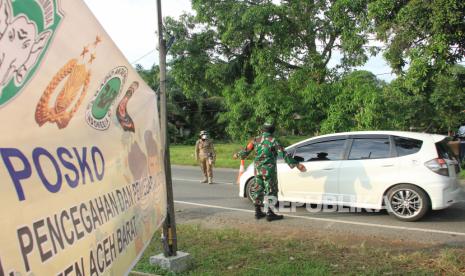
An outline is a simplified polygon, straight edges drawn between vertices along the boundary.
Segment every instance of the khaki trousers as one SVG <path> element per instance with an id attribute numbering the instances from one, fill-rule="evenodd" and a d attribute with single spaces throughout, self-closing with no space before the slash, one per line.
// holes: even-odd
<path id="1" fill-rule="evenodd" d="M 207 157 L 200 157 L 199 159 L 202 172 L 206 178 L 207 177 L 212 178 L 213 176 L 212 169 L 213 165 L 211 163 L 210 165 L 209 158 Z"/>

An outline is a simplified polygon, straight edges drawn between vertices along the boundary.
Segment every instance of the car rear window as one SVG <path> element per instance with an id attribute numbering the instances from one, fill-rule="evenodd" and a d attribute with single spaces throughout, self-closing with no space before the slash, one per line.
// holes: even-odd
<path id="1" fill-rule="evenodd" d="M 436 144 L 436 148 L 438 153 L 438 157 L 443 159 L 454 160 L 455 160 L 455 156 L 448 144 L 448 142 L 447 138 L 437 143 Z"/>
<path id="2" fill-rule="evenodd" d="M 390 158 L 390 144 L 388 138 L 357 138 L 353 140 L 352 147 L 349 156 L 349 160 L 369 159 Z"/>
<path id="3" fill-rule="evenodd" d="M 412 154 L 416 153 L 421 149 L 423 142 L 423 141 L 415 139 L 403 137 L 394 136 L 395 146 L 396 146 L 397 156 L 403 156 Z"/>

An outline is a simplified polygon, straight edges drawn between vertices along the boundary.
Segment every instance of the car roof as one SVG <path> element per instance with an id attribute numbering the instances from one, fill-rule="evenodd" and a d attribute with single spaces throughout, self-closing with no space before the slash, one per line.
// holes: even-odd
<path id="1" fill-rule="evenodd" d="M 402 131 L 388 131 L 378 130 L 376 131 L 359 131 L 345 132 L 328 134 L 317 136 L 312 137 L 298 142 L 291 146 L 295 146 L 315 139 L 321 138 L 332 137 L 342 136 L 355 135 L 387 135 L 400 136 L 414 139 L 423 140 L 428 139 L 433 139 L 434 143 L 443 140 L 448 136 L 435 134 L 425 133 L 414 132 Z"/>

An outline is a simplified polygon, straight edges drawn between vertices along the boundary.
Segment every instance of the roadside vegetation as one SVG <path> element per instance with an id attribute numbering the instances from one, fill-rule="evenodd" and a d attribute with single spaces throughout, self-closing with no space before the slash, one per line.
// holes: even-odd
<path id="1" fill-rule="evenodd" d="M 252 230 L 222 229 L 207 229 L 198 225 L 182 224 L 177 227 L 178 236 L 182 236 L 178 244 L 179 249 L 192 255 L 194 262 L 194 267 L 188 272 L 176 275 L 461 275 L 465 274 L 465 250 L 457 248 L 431 248 L 414 250 L 398 249 L 387 246 L 372 246 L 364 242 L 348 244 L 334 240 L 309 239 L 294 237 L 280 236 L 269 232 L 265 234 Z M 134 271 L 163 275 L 174 275 L 149 264 L 149 257 L 161 253 L 160 233 L 156 233 L 153 240 L 136 266 Z"/>
<path id="2" fill-rule="evenodd" d="M 231 142 L 232 143 L 216 143 L 215 141 L 214 145 L 217 156 L 216 159 L 215 167 L 222 168 L 231 168 L 238 169 L 240 165 L 240 161 L 232 159 L 232 155 L 240 150 L 245 146 L 247 142 L 244 142 L 243 144 Z M 195 159 L 194 154 L 194 145 L 170 145 L 170 159 L 172 164 L 177 165 L 184 165 L 197 166 L 198 164 Z M 280 142 L 285 146 L 287 146 L 299 141 L 311 137 L 301 136 L 287 136 L 279 138 Z M 253 158 L 252 156 L 249 156 L 249 160 L 245 160 L 245 166 L 248 166 Z"/>
<path id="3" fill-rule="evenodd" d="M 229 158 L 249 138 L 254 136 L 265 121 L 274 120 L 280 135 L 297 135 L 307 137 L 321 134 L 357 130 L 400 130 L 450 134 L 465 122 L 465 68 L 463 60 L 465 53 L 465 0 L 438 1 L 399 1 L 377 0 L 343 1 L 310 1 L 306 0 L 278 1 L 252 0 L 248 1 L 226 0 L 222 1 L 192 0 L 192 13 L 186 13 L 177 18 L 165 17 L 164 22 L 165 37 L 175 39 L 168 52 L 167 93 L 168 130 L 171 143 L 177 145 L 193 145 L 200 130 L 207 130 L 215 141 L 233 141 L 238 144 L 217 144 L 218 152 L 217 167 L 238 167 L 239 163 Z M 195 165 L 191 147 L 172 146 L 172 164 Z M 159 85 L 159 67 L 145 68 L 136 64 L 137 71 L 155 92 Z M 375 56 L 382 59 L 390 66 L 385 72 L 371 72 L 359 69 Z"/>
<path id="4" fill-rule="evenodd" d="M 175 18 L 164 18 L 165 37 L 176 37 L 168 53 L 167 96 L 170 137 L 174 143 L 192 143 L 201 129 L 207 129 L 216 140 L 242 141 L 253 135 L 265 120 L 274 120 L 283 135 L 309 135 L 355 130 L 407 130 L 446 134 L 455 130 L 465 119 L 465 70 L 463 59 L 465 52 L 465 0 L 438 1 L 398 1 L 376 0 L 344 1 L 310 1 L 306 0 L 276 1 L 197 0 L 192 2 L 192 13 Z M 390 67 L 383 72 L 370 72 L 359 69 L 373 56 L 382 57 Z M 158 65 L 151 68 L 137 67 L 138 72 L 156 92 L 158 85 Z"/>
<path id="5" fill-rule="evenodd" d="M 214 145 L 217 156 L 216 159 L 215 167 L 222 168 L 231 168 L 238 169 L 240 165 L 240 161 L 232 158 L 233 153 L 239 151 L 243 146 L 237 143 L 227 143 L 229 144 L 221 143 L 215 143 Z M 200 165 L 196 162 L 194 155 L 194 145 L 170 145 L 170 153 L 171 163 L 175 165 L 187 165 L 196 166 Z M 246 165 L 250 163 L 250 160 L 246 160 Z"/>

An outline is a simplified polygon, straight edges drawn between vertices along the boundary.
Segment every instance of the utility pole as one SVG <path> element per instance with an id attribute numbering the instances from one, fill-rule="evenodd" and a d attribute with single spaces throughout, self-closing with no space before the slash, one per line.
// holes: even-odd
<path id="1" fill-rule="evenodd" d="M 167 215 L 163 227 L 163 235 L 162 240 L 165 257 L 176 256 L 177 254 L 177 241 L 176 226 L 174 210 L 173 192 L 172 183 L 170 162 L 169 145 L 167 126 L 167 115 L 166 92 L 166 42 L 163 37 L 163 27 L 161 5 L 161 0 L 157 0 L 157 16 L 158 34 L 159 56 L 160 80 L 159 90 L 160 96 L 160 115 L 161 137 L 161 141 L 163 145 L 163 149 L 162 154 L 164 162 L 166 183 L 167 201 Z"/>

